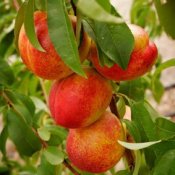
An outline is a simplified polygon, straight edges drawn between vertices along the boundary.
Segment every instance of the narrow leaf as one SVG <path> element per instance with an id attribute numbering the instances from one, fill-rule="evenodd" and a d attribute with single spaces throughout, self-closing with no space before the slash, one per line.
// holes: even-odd
<path id="1" fill-rule="evenodd" d="M 26 33 L 26 35 L 27 35 L 30 42 L 35 48 L 41 51 L 45 51 L 44 50 L 40 44 L 37 37 L 35 32 L 34 21 L 34 0 L 28 0 L 28 2 L 26 6 L 25 12 L 24 25 Z"/>
<path id="2" fill-rule="evenodd" d="M 21 119 L 21 117 L 12 110 L 9 110 L 7 114 L 7 116 L 8 126 L 7 124 L 9 136 L 11 138 L 20 154 L 22 155 L 31 156 L 34 152 L 38 151 L 41 147 L 41 144 L 39 139 L 35 134 L 31 128 Z"/>
<path id="3" fill-rule="evenodd" d="M 167 3 L 161 3 L 161 0 L 154 0 L 155 5 L 159 18 L 161 24 L 164 28 L 165 32 L 169 35 L 174 39 L 175 39 L 175 32 L 174 28 L 175 24 L 174 16 L 175 6 L 175 1 L 173 0 L 169 0 L 165 2 Z"/>
<path id="4" fill-rule="evenodd" d="M 175 66 L 175 59 L 173 59 L 175 58 L 171 59 L 167 61 L 165 61 L 165 62 L 160 64 L 160 66 L 158 66 L 158 67 L 154 73 L 152 78 L 152 82 L 154 82 L 158 77 L 163 70 L 168 68 L 171 67 Z"/>
<path id="5" fill-rule="evenodd" d="M 140 103 L 136 103 L 131 106 L 131 113 L 132 121 L 134 121 L 136 125 L 139 130 L 142 140 L 140 141 L 144 142 L 157 140 L 156 131 L 156 127 L 154 122 L 153 121 L 153 116 L 147 108 L 146 102 L 138 102 Z"/>
<path id="6" fill-rule="evenodd" d="M 122 23 L 123 21 L 123 19 L 119 17 L 117 17 L 109 13 L 99 4 L 94 0 L 78 0 L 78 3 L 76 5 L 79 10 L 85 15 L 90 18 L 98 21 L 101 21 L 109 23 Z"/>
<path id="7" fill-rule="evenodd" d="M 10 85 L 14 82 L 15 78 L 13 72 L 11 68 L 8 64 L 8 63 L 2 60 L 1 59 L 0 66 L 0 71 L 1 69 L 0 74 L 0 82 L 4 84 Z"/>
<path id="8" fill-rule="evenodd" d="M 157 118 L 156 121 L 156 127 L 157 133 L 160 139 L 168 140 L 169 139 L 175 137 L 175 123 L 167 119 L 163 118 Z"/>
<path id="9" fill-rule="evenodd" d="M 175 66 L 175 59 L 171 59 L 167 61 L 166 61 L 158 66 L 153 75 L 151 81 L 151 87 L 153 95 L 157 102 L 160 102 L 162 96 L 164 92 L 164 88 L 159 79 L 159 77 L 161 73 L 163 70 L 168 68 L 171 67 Z"/>
<path id="10" fill-rule="evenodd" d="M 48 22 L 49 34 L 56 50 L 57 52 L 61 57 L 64 62 L 76 73 L 85 77 L 85 74 L 80 64 L 80 61 L 78 51 L 78 47 L 76 41 L 71 23 L 67 13 L 65 9 L 65 5 L 63 0 L 56 0 L 54 1 L 48 1 L 47 4 L 48 18 Z"/>
<path id="11" fill-rule="evenodd" d="M 112 11 L 111 10 L 111 5 L 109 0 L 104 0 L 106 1 L 102 0 L 95 0 L 99 3 L 97 4 L 101 4 L 99 5 L 108 12 Z"/>
<path id="12" fill-rule="evenodd" d="M 152 174 L 155 175 L 174 175 L 175 173 L 175 167 L 174 169 L 175 161 L 175 149 L 174 149 L 172 150 L 171 150 L 167 152 L 160 158 L 155 167 Z"/>
<path id="13" fill-rule="evenodd" d="M 15 44 L 18 51 L 18 40 L 21 27 L 24 21 L 24 17 L 27 4 L 26 0 L 21 6 L 19 10 L 18 11 L 15 22 L 14 35 L 15 33 Z"/>
<path id="14" fill-rule="evenodd" d="M 130 135 L 133 137 L 136 142 L 140 142 L 141 140 L 139 130 L 137 127 L 137 125 L 133 122 L 135 121 L 130 121 L 125 119 L 125 120 L 122 121 L 126 124 L 127 130 L 128 130 Z"/>
<path id="15" fill-rule="evenodd" d="M 118 143 L 125 147 L 126 148 L 132 150 L 138 150 L 143 149 L 158 143 L 162 141 L 161 140 L 157 141 L 150 142 L 140 143 L 131 143 L 125 142 L 118 140 Z"/>
<path id="16" fill-rule="evenodd" d="M 130 56 L 134 46 L 134 39 L 132 34 L 130 30 L 126 24 L 125 23 L 121 24 L 109 24 L 102 22 L 94 22 L 94 29 L 97 40 L 97 42 L 99 45 L 102 51 L 113 61 L 118 64 L 121 68 L 126 69 L 130 59 Z M 109 46 L 110 44 L 110 48 Z"/>
<path id="17" fill-rule="evenodd" d="M 8 136 L 8 131 L 7 126 L 5 126 L 0 134 L 0 149 L 4 156 L 6 155 L 6 143 Z"/>

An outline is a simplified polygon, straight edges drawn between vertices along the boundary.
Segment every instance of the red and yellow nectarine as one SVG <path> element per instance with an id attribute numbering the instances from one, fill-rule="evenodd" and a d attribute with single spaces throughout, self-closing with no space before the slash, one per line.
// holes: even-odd
<path id="1" fill-rule="evenodd" d="M 66 78 L 60 81 L 56 81 L 51 89 L 49 99 L 49 104 L 52 116 L 53 116 L 57 124 L 69 128 L 73 128 L 84 127 L 89 125 L 96 121 L 106 109 L 109 104 L 112 97 L 112 88 L 110 82 L 99 74 L 92 68 L 87 68 L 89 69 L 84 69 L 87 76 L 87 79 L 76 74 L 73 74 Z"/>
<path id="2" fill-rule="evenodd" d="M 90 59 L 97 70 L 100 73 L 105 77 L 112 80 L 117 81 L 131 80 L 139 77 L 143 75 L 150 70 L 153 65 L 155 62 L 157 55 L 157 48 L 155 44 L 149 40 L 148 34 L 145 31 L 145 30 L 140 27 L 136 25 L 132 24 L 128 25 L 134 37 L 135 43 L 134 48 L 131 54 L 129 63 L 127 68 L 124 70 L 116 64 L 115 64 L 111 67 L 110 68 L 106 66 L 101 66 L 99 62 L 98 57 L 97 49 L 94 43 L 92 44 L 90 52 Z"/>
<path id="3" fill-rule="evenodd" d="M 120 145 L 117 141 L 118 140 L 125 140 L 125 136 L 124 131 L 119 120 L 118 119 L 115 115 L 109 112 L 105 112 L 98 121 L 89 126 L 84 128 L 74 129 L 70 129 L 67 139 L 66 148 L 68 155 L 69 158 L 73 165 L 82 170 L 93 173 L 101 173 L 106 171 L 114 166 L 120 159 L 123 155 L 124 151 L 124 147 Z"/>
<path id="4" fill-rule="evenodd" d="M 34 14 L 34 22 L 36 34 L 39 41 L 41 45 L 45 50 L 45 52 L 40 51 L 33 47 L 28 38 L 25 31 L 24 26 L 21 27 L 18 44 L 20 53 L 20 54 L 24 63 L 25 63 L 29 70 L 30 70 L 35 74 L 40 77 L 46 79 L 59 79 L 64 78 L 73 73 L 67 65 L 62 61 L 60 56 L 57 53 L 49 37 L 48 30 L 47 20 L 47 16 L 46 12 L 38 11 L 37 10 Z M 79 54 L 82 61 L 85 59 L 89 51 L 90 45 L 90 40 L 86 33 L 84 31 L 83 33 L 82 40 L 80 44 L 79 50 Z M 76 25 L 76 17 L 74 16 L 70 16 L 70 19 L 72 23 L 72 25 L 75 31 Z"/>

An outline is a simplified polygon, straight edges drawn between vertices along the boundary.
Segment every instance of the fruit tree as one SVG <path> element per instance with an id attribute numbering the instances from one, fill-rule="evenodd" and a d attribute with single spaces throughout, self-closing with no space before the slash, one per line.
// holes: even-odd
<path id="1" fill-rule="evenodd" d="M 175 59 L 163 60 L 155 41 L 165 33 L 173 40 L 175 39 L 175 24 L 174 20 L 175 2 L 171 0 L 133 0 L 130 12 L 130 22 L 125 21 L 120 12 L 120 6 L 115 7 L 115 1 L 103 0 L 2 0 L 0 4 L 0 129 L 0 175 L 89 175 L 93 174 L 108 175 L 175 175 L 175 124 L 170 117 L 159 114 L 150 102 L 149 93 L 154 101 L 159 103 L 164 92 L 164 87 L 160 79 L 162 70 L 175 66 Z"/>

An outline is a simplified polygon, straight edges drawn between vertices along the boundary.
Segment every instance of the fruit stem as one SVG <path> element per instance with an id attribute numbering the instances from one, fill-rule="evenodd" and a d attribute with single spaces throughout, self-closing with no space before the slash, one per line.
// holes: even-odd
<path id="1" fill-rule="evenodd" d="M 68 168 L 74 175 L 80 175 L 68 162 L 68 161 L 64 159 L 63 163 L 67 169 Z"/>

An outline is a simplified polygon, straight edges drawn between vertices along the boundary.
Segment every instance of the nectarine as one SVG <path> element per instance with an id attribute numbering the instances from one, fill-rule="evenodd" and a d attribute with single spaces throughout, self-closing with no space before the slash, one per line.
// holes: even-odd
<path id="1" fill-rule="evenodd" d="M 24 26 L 21 27 L 18 44 L 20 53 L 20 54 L 24 63 L 25 63 L 29 70 L 30 70 L 35 74 L 40 77 L 46 79 L 60 79 L 66 77 L 71 74 L 73 73 L 68 67 L 61 59 L 61 58 L 57 53 L 49 37 L 48 31 L 47 18 L 47 12 L 37 11 L 34 14 L 34 22 L 36 34 L 39 41 L 41 45 L 45 50 L 47 52 L 44 52 L 40 51 L 33 47 L 28 38 L 25 31 Z M 82 35 L 82 40 L 80 44 L 79 50 L 79 54 L 82 61 L 85 59 L 89 51 L 90 45 L 90 40 L 86 33 L 84 31 Z M 70 16 L 70 19 L 72 23 L 72 25 L 75 31 L 76 25 L 76 17 L 74 16 Z"/>
<path id="2" fill-rule="evenodd" d="M 55 120 L 57 124 L 69 128 L 73 128 L 84 127 L 89 125 L 96 121 L 106 109 L 110 102 L 112 95 L 112 88 L 110 82 L 99 74 L 92 68 L 84 69 L 87 76 L 87 79 L 76 74 L 73 74 L 64 79 L 60 81 L 56 81 L 53 85 L 50 92 L 49 100 L 49 104 L 51 113 Z"/>
<path id="3" fill-rule="evenodd" d="M 101 173 L 106 171 L 114 166 L 120 159 L 123 155 L 124 151 L 124 147 L 120 145 L 117 141 L 118 140 L 125 140 L 125 136 L 124 131 L 119 120 L 118 119 L 115 115 L 109 112 L 106 112 L 102 114 L 101 118 L 91 125 L 87 127 L 83 128 L 75 129 L 70 129 L 67 139 L 66 148 L 68 155 L 69 158 L 73 165 L 82 170 L 93 173 Z"/>
<path id="4" fill-rule="evenodd" d="M 155 44 L 149 40 L 148 34 L 146 33 L 144 29 L 136 25 L 131 24 L 129 25 L 128 25 L 134 37 L 135 43 L 134 48 L 131 54 L 129 63 L 127 68 L 124 70 L 116 64 L 115 64 L 111 67 L 110 68 L 106 66 L 101 66 L 99 62 L 98 57 L 97 49 L 94 43 L 92 45 L 90 51 L 90 59 L 97 70 L 100 73 L 105 77 L 112 80 L 117 81 L 131 80 L 139 77 L 143 75 L 150 70 L 153 65 L 155 62 L 157 55 L 157 48 Z"/>

